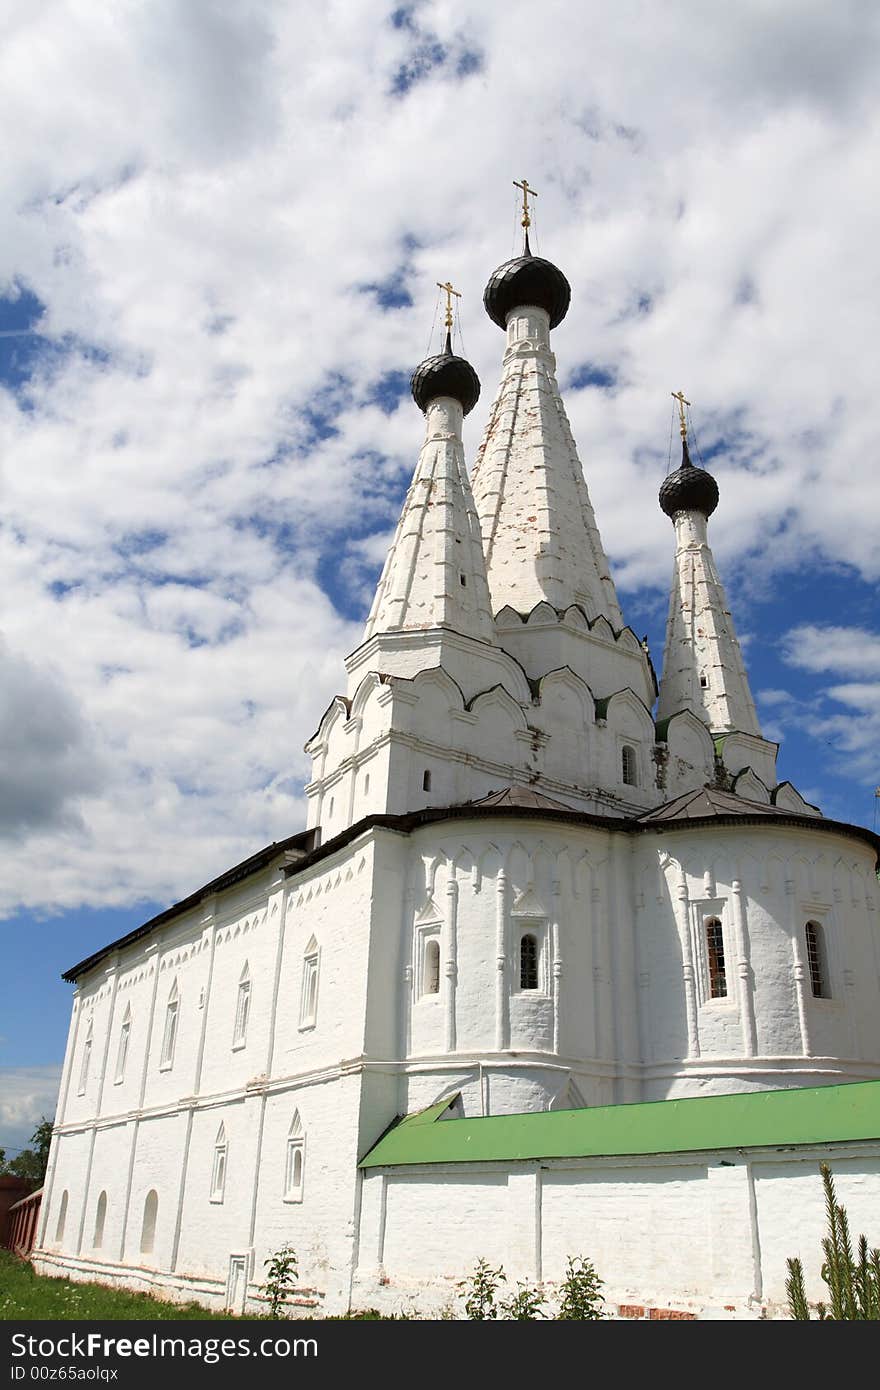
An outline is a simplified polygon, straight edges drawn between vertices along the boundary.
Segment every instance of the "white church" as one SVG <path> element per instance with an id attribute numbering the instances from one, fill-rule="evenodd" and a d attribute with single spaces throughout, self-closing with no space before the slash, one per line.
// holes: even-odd
<path id="1" fill-rule="evenodd" d="M 505 337 L 500 383 L 470 479 L 460 431 L 481 390 L 475 372 L 450 346 L 415 369 L 411 391 L 425 419 L 424 441 L 360 644 L 347 659 L 344 684 L 306 747 L 313 760 L 307 829 L 256 854 L 65 974 L 76 990 L 34 1263 L 41 1272 L 116 1283 L 239 1311 L 260 1312 L 265 1259 L 286 1242 L 297 1251 L 300 1281 L 292 1316 L 364 1307 L 438 1314 L 480 1257 L 552 1290 L 571 1254 L 593 1260 L 612 1316 L 745 1318 L 783 1314 L 787 1255 L 803 1257 L 810 1297 L 818 1298 L 823 1199 L 818 1164 L 830 1160 L 853 1230 L 880 1241 L 880 924 L 877 870 L 880 841 L 866 829 L 827 820 L 776 772 L 777 745 L 763 736 L 707 529 L 720 497 L 712 475 L 691 463 L 682 399 L 682 462 L 659 489 L 675 542 L 663 678 L 623 615 L 558 387 L 550 335 L 567 312 L 571 288 L 559 268 L 530 252 L 527 214 L 524 252 L 491 275 L 483 303 Z"/>

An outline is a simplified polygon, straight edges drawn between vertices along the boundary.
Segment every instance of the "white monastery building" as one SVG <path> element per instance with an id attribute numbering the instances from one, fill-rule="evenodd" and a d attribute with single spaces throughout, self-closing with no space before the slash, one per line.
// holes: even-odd
<path id="1" fill-rule="evenodd" d="M 682 408 L 682 462 L 659 489 L 676 546 L 662 679 L 623 615 L 557 382 L 550 333 L 565 317 L 571 289 L 560 269 L 531 253 L 526 229 L 524 253 L 491 275 L 483 303 L 505 338 L 499 386 L 470 479 L 460 430 L 481 389 L 473 368 L 447 346 L 415 370 L 411 391 L 425 419 L 424 440 L 360 645 L 347 657 L 345 684 L 306 745 L 313 761 L 306 830 L 264 850 L 67 972 L 76 988 L 35 1263 L 41 1271 L 111 1281 L 239 1310 L 258 1310 L 266 1257 L 287 1241 L 299 1256 L 300 1310 L 358 1307 L 441 1309 L 481 1255 L 516 1279 L 559 1281 L 569 1254 L 593 1259 L 612 1309 L 634 1316 L 754 1317 L 784 1308 L 785 1256 L 803 1256 L 810 1297 L 820 1296 L 821 1160 L 830 1161 L 853 1228 L 880 1244 L 880 930 L 876 836 L 825 818 L 776 772 L 777 745 L 763 737 L 707 529 L 720 497 L 713 477 L 691 463 Z"/>

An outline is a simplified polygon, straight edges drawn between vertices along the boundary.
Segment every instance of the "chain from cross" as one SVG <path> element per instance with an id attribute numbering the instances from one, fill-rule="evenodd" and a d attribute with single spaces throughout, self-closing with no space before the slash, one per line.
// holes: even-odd
<path id="1" fill-rule="evenodd" d="M 452 296 L 461 297 L 461 293 L 457 291 L 452 287 L 451 282 L 444 283 L 436 282 L 438 287 L 446 293 L 447 302 L 446 304 L 445 327 L 450 330 L 453 328 L 453 317 Z"/>
<path id="2" fill-rule="evenodd" d="M 687 426 L 684 407 L 691 404 L 684 396 L 682 391 L 671 392 L 672 397 L 678 402 L 680 417 L 680 430 L 682 441 L 686 440 L 687 436 Z"/>
<path id="3" fill-rule="evenodd" d="M 531 224 L 528 201 L 529 195 L 536 198 L 538 194 L 529 184 L 525 178 L 521 181 L 513 181 L 514 185 L 522 190 L 523 194 L 523 208 L 521 226 L 527 230 Z"/>

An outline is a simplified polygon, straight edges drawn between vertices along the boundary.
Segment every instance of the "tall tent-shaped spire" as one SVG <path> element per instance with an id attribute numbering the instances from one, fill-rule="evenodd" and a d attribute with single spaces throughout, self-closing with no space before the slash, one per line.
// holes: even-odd
<path id="1" fill-rule="evenodd" d="M 367 621 L 364 642 L 382 634 L 444 628 L 465 637 L 491 644 L 494 634 L 480 529 L 465 465 L 461 434 L 463 418 L 475 406 L 481 387 L 471 364 L 453 354 L 448 327 L 444 352 L 421 363 L 412 376 L 412 395 L 426 416 L 425 438 Z"/>
<path id="2" fill-rule="evenodd" d="M 489 585 L 494 613 L 507 606 L 526 614 L 543 600 L 559 611 L 579 603 L 591 621 L 602 614 L 617 631 L 624 623 L 575 444 L 557 384 L 548 334 L 565 317 L 571 296 L 567 279 L 555 265 L 530 253 L 527 205 L 523 216 L 524 254 L 500 266 L 488 281 L 483 301 L 490 318 L 506 331 L 507 341 L 501 381 L 474 470 L 473 493 L 482 528 Z"/>
<path id="3" fill-rule="evenodd" d="M 682 441 L 682 464 L 660 485 L 659 504 L 675 526 L 676 547 L 658 712 L 661 721 L 686 708 L 695 712 L 715 735 L 735 731 L 761 738 L 760 727 L 731 613 L 708 540 L 708 519 L 718 504 L 719 494 L 716 480 L 704 469 L 691 464 L 684 415 L 684 401 L 679 392 Z"/>

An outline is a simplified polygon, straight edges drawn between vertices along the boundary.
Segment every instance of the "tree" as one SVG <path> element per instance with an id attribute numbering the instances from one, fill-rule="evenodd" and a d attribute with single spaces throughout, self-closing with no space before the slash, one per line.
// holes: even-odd
<path id="1" fill-rule="evenodd" d="M 22 1149 L 17 1155 L 10 1159 L 6 1159 L 5 1150 L 0 1149 L 0 1175 L 14 1176 L 29 1181 L 36 1187 L 40 1186 L 44 1180 L 53 1130 L 54 1120 L 42 1116 L 31 1137 L 31 1147 Z"/>

